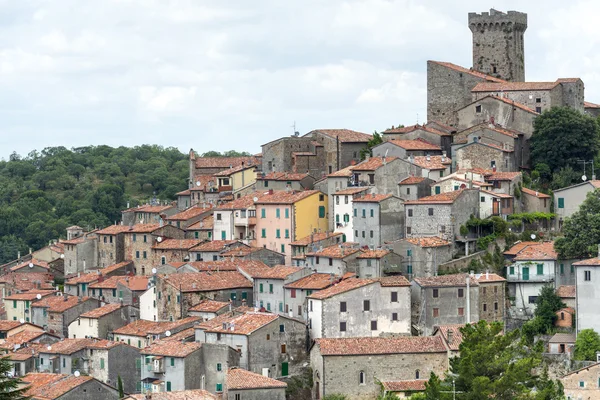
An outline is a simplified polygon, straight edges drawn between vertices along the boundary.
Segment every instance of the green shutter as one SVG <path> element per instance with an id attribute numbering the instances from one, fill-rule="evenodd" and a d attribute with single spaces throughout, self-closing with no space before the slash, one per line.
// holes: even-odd
<path id="1" fill-rule="evenodd" d="M 510 275 L 514 275 L 514 266 L 512 266 L 510 267 L 510 271 L 509 273 Z"/>
<path id="2" fill-rule="evenodd" d="M 222 365 L 221 363 L 217 363 L 216 369 L 218 370 L 216 371 L 222 371 Z"/>
<path id="3" fill-rule="evenodd" d="M 216 392 L 222 392 L 222 385 L 221 383 L 217 383 L 216 386 Z"/>
<path id="4" fill-rule="evenodd" d="M 261 218 L 266 218 L 266 209 L 264 208 L 262 209 L 261 210 Z"/>
<path id="5" fill-rule="evenodd" d="M 136 360 L 136 369 L 141 369 L 141 361 L 138 357 Z"/>
<path id="6" fill-rule="evenodd" d="M 273 293 L 273 284 L 269 284 L 269 293 Z"/>
<path id="7" fill-rule="evenodd" d="M 564 198 L 558 198 L 558 208 L 564 208 Z"/>
<path id="8" fill-rule="evenodd" d="M 560 274 L 563 275 L 564 275 L 564 264 L 561 263 L 560 266 Z"/>
<path id="9" fill-rule="evenodd" d="M 323 206 L 319 206 L 319 218 L 325 218 L 325 207 Z"/>
<path id="10" fill-rule="evenodd" d="M 280 238 L 281 237 L 280 234 L 280 229 L 276 229 L 276 238 Z"/>
<path id="11" fill-rule="evenodd" d="M 175 359 L 176 358 L 172 357 L 170 359 L 170 364 L 173 368 L 175 365 Z"/>
<path id="12" fill-rule="evenodd" d="M 289 218 L 289 210 L 287 207 L 285 210 L 285 217 L 286 219 Z"/>
<path id="13" fill-rule="evenodd" d="M 172 382 L 168 381 L 166 383 L 166 391 L 169 392 L 171 391 L 171 383 Z"/>
<path id="14" fill-rule="evenodd" d="M 261 282 L 259 285 L 259 292 L 262 293 L 263 293 L 263 285 Z"/>
<path id="15" fill-rule="evenodd" d="M 374 217 L 374 209 L 371 209 L 370 212 L 370 217 Z"/>
<path id="16" fill-rule="evenodd" d="M 537 275 L 543 275 L 544 271 L 544 265 L 542 264 L 537 264 Z"/>
<path id="17" fill-rule="evenodd" d="M 17 301 L 15 300 L 13 300 L 13 308 L 17 308 Z"/>
<path id="18" fill-rule="evenodd" d="M 280 210 L 278 207 L 276 210 L 276 218 L 280 218 Z"/>
<path id="19" fill-rule="evenodd" d="M 290 237 L 289 234 L 289 229 L 285 229 L 285 238 L 289 238 Z"/>
<path id="20" fill-rule="evenodd" d="M 289 372 L 288 371 L 288 364 L 289 363 L 286 362 L 282 363 L 282 373 L 281 371 L 282 376 L 288 376 Z"/>
<path id="21" fill-rule="evenodd" d="M 285 245 L 283 244 L 281 244 L 281 253 L 285 253 Z"/>
<path id="22" fill-rule="evenodd" d="M 266 238 L 266 229 L 264 228 L 262 228 L 261 232 L 261 236 L 262 238 Z"/>
<path id="23" fill-rule="evenodd" d="M 440 194 L 441 192 L 441 188 L 440 186 L 436 186 L 435 189 L 435 194 Z"/>
<path id="24" fill-rule="evenodd" d="M 223 230 L 221 232 L 221 238 L 222 240 L 226 240 L 226 232 L 227 231 Z"/>
<path id="25" fill-rule="evenodd" d="M 242 292 L 242 299 L 247 299 L 247 292 L 243 291 L 245 292 Z"/>
<path id="26" fill-rule="evenodd" d="M 413 272 L 412 265 L 408 265 L 407 268 L 407 272 L 408 274 L 412 274 Z"/>
<path id="27" fill-rule="evenodd" d="M 105 363 L 104 358 L 101 358 L 100 361 L 100 369 L 104 369 L 105 367 Z"/>

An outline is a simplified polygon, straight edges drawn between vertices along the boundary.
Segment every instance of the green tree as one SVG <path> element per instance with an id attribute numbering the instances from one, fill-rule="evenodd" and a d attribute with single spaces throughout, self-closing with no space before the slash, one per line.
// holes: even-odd
<path id="1" fill-rule="evenodd" d="M 123 399 L 125 395 L 124 392 L 122 379 L 119 374 L 118 376 L 118 380 L 117 384 L 119 396 L 119 399 Z"/>
<path id="2" fill-rule="evenodd" d="M 597 332 L 592 329 L 584 329 L 578 333 L 575 345 L 575 351 L 574 356 L 576 360 L 581 360 L 596 361 L 596 354 L 600 349 L 600 336 Z"/>
<path id="3" fill-rule="evenodd" d="M 372 156 L 372 148 L 377 145 L 382 143 L 383 141 L 382 135 L 380 134 L 376 131 L 373 132 L 372 138 L 368 141 L 367 146 L 360 151 L 360 156 L 361 160 L 365 160 L 367 156 Z"/>
<path id="4" fill-rule="evenodd" d="M 557 318 L 556 312 L 566 306 L 556 292 L 552 285 L 546 285 L 541 289 L 536 301 L 536 308 L 534 314 L 536 317 L 541 319 L 541 326 L 546 330 L 543 332 L 547 332 L 551 330 Z"/>
<path id="5" fill-rule="evenodd" d="M 530 141 L 531 157 L 531 166 L 540 163 L 546 163 L 552 171 L 557 171 L 561 168 L 567 166 L 576 167 L 578 159 L 591 160 L 596 156 L 600 149 L 600 137 L 598 125 L 595 119 L 569 107 L 553 107 L 534 120 L 534 131 Z"/>
<path id="6" fill-rule="evenodd" d="M 442 397 L 442 383 L 438 376 L 433 372 L 431 372 L 430 377 L 427 383 L 425 384 L 426 388 L 424 393 L 425 395 L 425 400 L 440 400 Z"/>
<path id="7" fill-rule="evenodd" d="M 598 249 L 598 243 L 600 243 L 600 188 L 588 193 L 578 211 L 564 221 L 562 231 L 564 236 L 556 239 L 554 246 L 558 253 L 561 259 L 566 259 L 589 258 L 597 255 Z"/>
<path id="8" fill-rule="evenodd" d="M 335 394 L 330 394 L 323 397 L 322 399 L 325 400 L 347 400 L 347 396 L 342 394 L 337 394 L 333 393 Z"/>
<path id="9" fill-rule="evenodd" d="M 19 399 L 20 400 L 29 399 L 31 397 L 24 395 L 28 388 L 24 387 L 19 389 L 22 383 L 21 379 L 16 377 L 12 377 L 13 366 L 8 357 L 2 357 L 0 360 L 0 399 L 7 400 Z"/>

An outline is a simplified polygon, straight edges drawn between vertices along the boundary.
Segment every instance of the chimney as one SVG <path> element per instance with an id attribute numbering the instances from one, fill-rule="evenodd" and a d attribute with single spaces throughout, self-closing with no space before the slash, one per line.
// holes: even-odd
<path id="1" fill-rule="evenodd" d="M 489 280 L 489 272 L 490 271 L 486 270 L 486 280 Z"/>
<path id="2" fill-rule="evenodd" d="M 29 247 L 29 252 L 30 256 L 32 253 L 32 249 L 33 248 Z"/>
<path id="3" fill-rule="evenodd" d="M 453 339 L 453 335 L 454 333 L 450 328 L 447 333 L 447 340 L 448 344 L 452 343 Z"/>
<path id="4" fill-rule="evenodd" d="M 274 192 L 273 189 L 269 189 L 268 193 L 269 195 L 273 195 Z"/>
<path id="5" fill-rule="evenodd" d="M 598 256 L 600 259 L 600 243 L 598 246 Z"/>
<path id="6" fill-rule="evenodd" d="M 18 253 L 17 259 L 20 260 L 21 258 L 21 253 L 19 250 Z"/>

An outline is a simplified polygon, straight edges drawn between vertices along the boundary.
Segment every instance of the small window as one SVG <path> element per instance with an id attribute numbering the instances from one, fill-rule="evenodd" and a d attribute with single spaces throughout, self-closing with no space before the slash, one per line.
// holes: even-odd
<path id="1" fill-rule="evenodd" d="M 536 112 L 538 113 L 542 113 L 542 107 L 538 107 L 540 106 L 536 107 Z"/>
<path id="2" fill-rule="evenodd" d="M 280 324 L 279 327 L 279 332 L 281 333 L 285 332 L 285 326 L 284 324 Z"/>
<path id="3" fill-rule="evenodd" d="M 510 275 L 514 275 L 515 271 L 515 267 L 513 266 L 512 265 L 509 269 L 509 273 Z"/>
<path id="4" fill-rule="evenodd" d="M 412 217 L 413 215 L 413 209 L 409 208 L 407 211 L 407 213 L 408 217 Z"/>
<path id="5" fill-rule="evenodd" d="M 328 262 L 329 266 L 332 266 L 333 264 L 333 259 L 331 258 L 327 259 L 330 260 Z"/>
<path id="6" fill-rule="evenodd" d="M 415 379 L 418 379 L 416 380 L 420 379 L 420 372 L 417 368 L 417 370 L 415 370 Z"/>
<path id="7" fill-rule="evenodd" d="M 485 302 L 483 305 L 483 311 L 486 312 L 487 312 L 487 305 Z"/>
<path id="8" fill-rule="evenodd" d="M 370 300 L 364 300 L 363 303 L 363 310 L 366 311 L 370 311 Z"/>
<path id="9" fill-rule="evenodd" d="M 536 98 L 536 102 L 535 100 L 536 103 L 541 103 L 541 98 Z"/>
<path id="10" fill-rule="evenodd" d="M 347 328 L 346 322 L 340 322 L 340 332 L 345 332 Z"/>
<path id="11" fill-rule="evenodd" d="M 460 307 L 458 309 L 458 316 L 464 316 L 464 308 Z"/>
<path id="12" fill-rule="evenodd" d="M 460 298 L 464 297 L 464 289 L 460 288 L 458 290 L 458 297 Z"/>
<path id="13" fill-rule="evenodd" d="M 325 195 L 321 194 L 319 196 L 319 201 L 322 201 L 320 202 L 324 201 L 324 196 Z"/>
<path id="14" fill-rule="evenodd" d="M 286 354 L 286 344 L 282 344 L 281 347 L 281 352 L 282 354 Z"/>
<path id="15" fill-rule="evenodd" d="M 394 291 L 395 292 L 391 292 L 391 302 L 398 302 L 398 292 Z"/>
<path id="16" fill-rule="evenodd" d="M 398 321 L 398 313 L 392 313 L 392 321 Z"/>
<path id="17" fill-rule="evenodd" d="M 498 302 L 495 302 L 494 305 L 494 310 L 497 311 L 498 311 Z"/>
<path id="18" fill-rule="evenodd" d="M 587 270 L 589 271 L 584 271 L 584 280 L 587 281 L 591 281 L 591 271 Z"/>
<path id="19" fill-rule="evenodd" d="M 439 317 L 439 308 L 433 308 L 433 317 Z"/>
<path id="20" fill-rule="evenodd" d="M 485 202 L 485 197 L 483 196 L 480 197 L 480 202 L 483 203 Z"/>
<path id="21" fill-rule="evenodd" d="M 340 302 L 340 312 L 347 312 L 347 303 L 345 302 Z"/>
<path id="22" fill-rule="evenodd" d="M 439 296 L 439 289 L 433 289 L 433 293 L 432 294 L 433 298 L 438 298 Z"/>
<path id="23" fill-rule="evenodd" d="M 216 392 L 221 392 L 223 391 L 222 387 L 222 383 L 217 383 L 216 386 Z M 168 383 L 170 383 L 169 381 Z"/>
<path id="24" fill-rule="evenodd" d="M 366 377 L 364 371 L 361 371 L 359 374 L 359 383 L 360 385 L 364 385 L 366 383 L 365 380 Z"/>
<path id="25" fill-rule="evenodd" d="M 372 320 L 371 323 L 371 329 L 372 331 L 376 331 L 377 329 L 377 320 Z"/>
<path id="26" fill-rule="evenodd" d="M 407 227 L 406 229 L 407 235 L 410 235 L 412 233 L 412 229 L 411 227 Z"/>

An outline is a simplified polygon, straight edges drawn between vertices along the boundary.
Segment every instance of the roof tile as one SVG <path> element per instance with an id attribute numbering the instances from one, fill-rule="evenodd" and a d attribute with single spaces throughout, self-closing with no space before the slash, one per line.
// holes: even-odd
<path id="1" fill-rule="evenodd" d="M 326 356 L 359 355 L 409 354 L 407 353 L 447 353 L 446 347 L 441 337 L 426 337 L 409 336 L 405 337 L 388 338 L 378 337 L 338 338 L 316 339 L 316 344 L 320 347 L 321 355 Z"/>
<path id="2" fill-rule="evenodd" d="M 260 389 L 282 388 L 286 388 L 287 384 L 283 382 L 252 372 L 236 367 L 228 369 L 227 373 L 226 384 L 229 390 Z"/>

